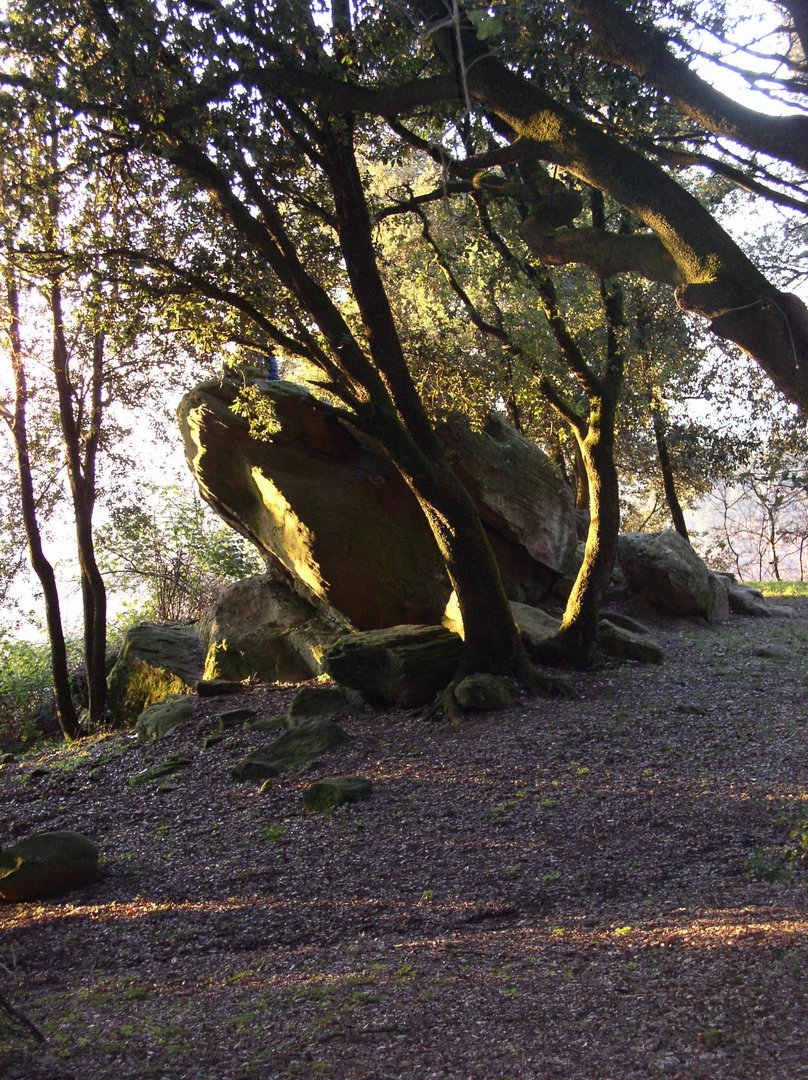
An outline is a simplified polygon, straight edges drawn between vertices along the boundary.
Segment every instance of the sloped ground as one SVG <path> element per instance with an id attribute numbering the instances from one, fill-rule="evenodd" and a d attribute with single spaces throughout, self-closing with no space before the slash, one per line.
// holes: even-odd
<path id="1" fill-rule="evenodd" d="M 206 701 L 181 731 L 146 749 L 121 734 L 47 751 L 4 769 L 0 778 L 3 846 L 37 829 L 77 828 L 99 843 L 106 863 L 102 882 L 54 901 L 0 907 L 0 989 L 48 1038 L 43 1046 L 0 1012 L 0 1076 L 53 1078 L 155 1077 L 242 1080 L 254 1077 L 419 1078 L 783 1078 L 808 1077 L 806 990 L 808 971 L 807 819 L 808 603 L 800 601 L 796 618 L 737 619 L 717 630 L 688 620 L 653 624 L 668 656 L 664 667 L 610 666 L 577 678 L 580 702 L 523 699 L 513 711 L 474 718 L 461 728 L 429 728 L 412 712 L 362 713 L 339 720 L 353 738 L 304 775 L 288 777 L 266 792 L 230 781 L 230 769 L 243 754 L 275 737 L 238 729 L 210 749 L 200 743 L 234 699 Z M 303 814 L 302 791 L 314 778 L 356 772 L 373 779 L 373 798 L 329 816 Z M 169 792 L 127 786 L 129 776 L 177 752 L 193 758 Z M 282 711 L 293 691 L 256 689 L 241 697 L 266 715 Z M 25 780 L 35 763 L 51 766 L 42 779 Z M 757 656 L 760 646 L 775 646 L 783 655 Z"/>

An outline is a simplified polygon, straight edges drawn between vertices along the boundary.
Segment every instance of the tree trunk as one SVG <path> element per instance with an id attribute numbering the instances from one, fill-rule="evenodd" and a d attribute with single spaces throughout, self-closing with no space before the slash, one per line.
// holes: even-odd
<path id="1" fill-rule="evenodd" d="M 589 666 L 594 659 L 601 600 L 610 579 L 616 557 L 620 521 L 618 476 L 614 461 L 615 401 L 608 400 L 608 394 L 591 400 L 586 436 L 576 435 L 588 479 L 590 520 L 583 562 L 568 600 L 559 635 L 560 644 L 568 652 L 571 664 L 582 667 Z"/>
<path id="2" fill-rule="evenodd" d="M 674 478 L 672 465 L 668 449 L 664 426 L 661 416 L 658 410 L 652 407 L 651 411 L 653 427 L 666 499 L 675 530 L 689 543 L 689 536 L 682 508 L 678 498 Z"/>
<path id="3" fill-rule="evenodd" d="M 458 676 L 477 670 L 501 674 L 513 671 L 527 662 L 496 563 L 476 509 L 466 489 L 451 468 L 412 381 L 375 256 L 370 218 L 355 158 L 348 120 L 344 129 L 330 140 L 327 169 L 335 199 L 337 230 L 350 281 L 365 326 L 371 357 L 388 393 L 374 400 L 368 419 L 370 429 L 418 499 L 433 532 L 457 597 L 464 626 L 464 656 Z"/>
<path id="4" fill-rule="evenodd" d="M 575 438 L 573 444 L 575 484 L 575 504 L 576 510 L 588 510 L 590 506 L 590 489 L 589 478 L 579 439 Z"/>
<path id="5" fill-rule="evenodd" d="M 94 449 L 97 444 L 97 413 L 96 399 L 100 397 L 99 345 L 95 345 L 91 429 L 86 439 L 85 462 L 81 461 L 83 434 L 79 429 L 74 412 L 73 391 L 69 374 L 69 355 L 64 333 L 60 284 L 54 282 L 51 287 L 51 307 L 53 335 L 53 368 L 57 391 L 60 421 L 75 519 L 77 550 L 81 574 L 84 617 L 85 662 L 90 720 L 96 725 L 104 721 L 106 714 L 106 590 L 95 556 L 92 518 L 95 499 Z"/>
<path id="6" fill-rule="evenodd" d="M 45 604 L 47 629 L 50 648 L 54 695 L 60 726 L 65 738 L 70 741 L 83 735 L 71 693 L 66 646 L 61 617 L 57 583 L 52 565 L 44 554 L 38 522 L 26 422 L 27 383 L 23 361 L 19 322 L 19 295 L 12 271 L 6 276 L 6 286 L 11 316 L 9 331 L 15 387 L 15 403 L 13 413 L 3 412 L 11 431 L 15 450 L 22 514 L 31 565 L 41 584 Z"/>

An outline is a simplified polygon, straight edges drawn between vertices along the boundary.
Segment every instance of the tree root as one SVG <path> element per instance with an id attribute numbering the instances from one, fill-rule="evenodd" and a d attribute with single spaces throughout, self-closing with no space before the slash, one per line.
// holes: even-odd
<path id="1" fill-rule="evenodd" d="M 6 996 L 0 991 L 0 1008 L 9 1015 L 20 1025 L 28 1030 L 40 1043 L 45 1043 L 46 1039 L 44 1035 L 34 1023 L 12 1005 Z"/>
<path id="2" fill-rule="evenodd" d="M 508 671 L 496 673 L 504 677 L 513 679 L 526 689 L 528 693 L 558 698 L 577 699 L 579 695 L 565 679 L 542 672 L 521 648 L 513 658 Z M 438 693 L 435 699 L 425 712 L 423 719 L 427 721 L 437 721 L 442 720 L 450 724 L 461 722 L 467 715 L 458 703 L 454 691 L 461 681 L 472 672 L 462 667 L 447 686 Z"/>
<path id="3" fill-rule="evenodd" d="M 531 645 L 529 654 L 532 661 L 552 667 L 580 671 L 587 670 L 597 663 L 597 654 L 595 650 L 582 649 L 578 643 L 562 634 L 558 634 L 544 641 Z"/>

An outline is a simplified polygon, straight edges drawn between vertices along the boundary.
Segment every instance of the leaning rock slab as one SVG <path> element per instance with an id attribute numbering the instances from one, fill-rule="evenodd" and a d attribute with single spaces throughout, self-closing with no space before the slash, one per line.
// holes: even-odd
<path id="1" fill-rule="evenodd" d="M 203 655 L 201 642 L 195 626 L 145 623 L 133 627 L 127 632 L 117 661 L 109 677 L 109 693 L 110 709 L 115 720 L 121 723 L 132 723 L 147 707 L 174 694 L 191 693 L 202 675 Z"/>
<path id="2" fill-rule="evenodd" d="M 395 468 L 331 406 L 298 387 L 285 382 L 261 383 L 259 398 L 261 437 L 251 431 L 249 421 L 232 411 L 243 387 L 232 379 L 207 381 L 185 396 L 178 411 L 187 457 L 204 497 L 228 523 L 254 542 L 272 567 L 282 567 L 296 591 L 321 609 L 340 611 L 358 629 L 438 623 L 451 590 L 440 554 L 419 504 Z M 440 433 L 456 471 L 467 478 L 501 566 L 506 592 L 518 599 L 539 599 L 566 569 L 574 544 L 575 526 L 571 495 L 547 458 L 495 417 L 483 433 L 450 425 Z"/>
<path id="3" fill-rule="evenodd" d="M 619 540 L 618 557 L 628 585 L 633 592 L 639 593 L 653 605 L 678 615 L 700 615 L 712 622 L 724 621 L 729 616 L 729 603 L 726 583 L 713 575 L 685 539 L 672 529 L 653 534 L 629 533 L 621 535 Z"/>
<path id="4" fill-rule="evenodd" d="M 440 626 L 402 626 L 345 635 L 325 655 L 325 669 L 336 682 L 356 690 L 370 698 L 406 707 L 414 707 L 429 703 L 451 680 L 460 662 L 463 647 L 461 638 Z"/>
<path id="5" fill-rule="evenodd" d="M 93 882 L 98 878 L 98 849 L 88 838 L 74 831 L 55 831 L 35 834 L 0 852 L 0 899 L 10 902 L 18 902 L 58 893 Z"/>

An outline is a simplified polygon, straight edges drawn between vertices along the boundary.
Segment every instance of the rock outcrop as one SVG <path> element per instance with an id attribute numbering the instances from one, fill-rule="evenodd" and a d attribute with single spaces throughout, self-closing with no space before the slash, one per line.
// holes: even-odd
<path id="1" fill-rule="evenodd" d="M 119 723 L 133 723 L 146 708 L 174 694 L 191 694 L 202 675 L 203 654 L 201 641 L 195 626 L 171 625 L 162 626 L 156 623 L 141 623 L 128 630 L 116 663 L 109 676 L 109 705 L 113 718 Z"/>
<path id="2" fill-rule="evenodd" d="M 437 624 L 451 592 L 436 544 L 418 503 L 395 468 L 331 406 L 298 387 L 284 382 L 262 383 L 260 398 L 260 437 L 251 430 L 249 421 L 234 411 L 241 385 L 227 379 L 206 382 L 185 396 L 178 412 L 187 456 L 203 496 L 226 521 L 256 544 L 274 573 L 282 573 L 299 594 L 323 610 L 342 613 L 357 629 L 375 629 L 401 624 Z M 570 492 L 547 458 L 498 418 L 492 418 L 483 432 L 472 432 L 458 421 L 444 426 L 441 433 L 454 466 L 470 488 L 501 566 L 506 592 L 517 600 L 538 601 L 567 569 L 575 544 L 575 520 Z"/>
<path id="3" fill-rule="evenodd" d="M 730 614 L 727 584 L 711 572 L 685 539 L 672 529 L 652 534 L 630 533 L 620 535 L 618 557 L 628 587 L 655 606 L 677 615 L 699 615 L 711 622 L 725 621 Z"/>

